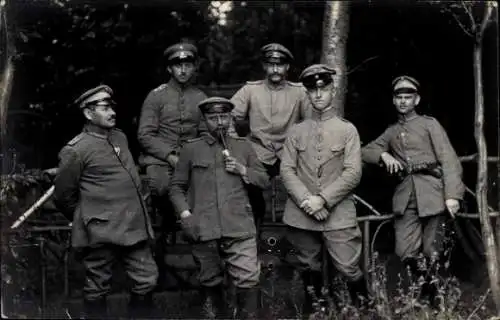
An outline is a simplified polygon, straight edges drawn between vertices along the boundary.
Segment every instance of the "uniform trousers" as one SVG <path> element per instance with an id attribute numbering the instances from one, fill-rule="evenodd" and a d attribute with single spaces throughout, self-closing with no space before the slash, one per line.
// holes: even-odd
<path id="1" fill-rule="evenodd" d="M 112 268 L 116 262 L 122 264 L 128 277 L 132 280 L 133 286 L 131 291 L 138 295 L 144 295 L 153 290 L 156 285 L 158 276 L 158 271 L 157 266 L 153 258 L 150 245 L 147 241 L 142 241 L 132 246 L 122 246 L 110 244 L 104 244 L 97 247 L 90 247 L 82 249 L 81 256 L 85 271 L 84 298 L 87 300 L 97 300 L 106 297 L 109 293 L 111 289 Z"/>
<path id="2" fill-rule="evenodd" d="M 296 251 L 296 257 L 298 260 L 301 271 L 322 271 L 322 248 L 325 246 L 333 263 L 334 267 L 346 277 L 350 281 L 357 281 L 364 275 L 359 266 L 362 250 L 362 235 L 358 226 L 338 230 L 322 231 L 317 231 L 301 229 L 289 226 L 287 229 L 287 238 Z"/>
<path id="3" fill-rule="evenodd" d="M 224 266 L 227 271 L 233 284 L 238 288 L 252 288 L 258 285 L 260 274 L 260 266 L 258 260 L 256 239 L 255 236 L 240 238 L 228 238 L 224 237 L 219 239 L 193 243 L 192 246 L 192 253 L 199 271 L 198 278 L 201 285 L 207 287 L 214 287 L 223 284 L 225 272 L 224 271 Z"/>
<path id="4" fill-rule="evenodd" d="M 444 213 L 423 217 L 419 216 L 415 192 L 413 191 L 410 197 L 406 208 L 403 215 L 396 216 L 394 221 L 395 235 L 395 253 L 403 260 L 410 258 L 416 258 L 421 251 L 426 257 L 430 258 L 435 254 L 441 253 L 443 249 L 443 241 L 445 237 L 445 225 L 447 217 Z"/>
<path id="5" fill-rule="evenodd" d="M 176 216 L 172 205 L 168 196 L 168 187 L 173 173 L 173 169 L 170 165 L 167 164 L 163 165 L 149 165 L 146 167 L 146 171 L 149 187 L 151 191 L 154 206 L 161 213 L 162 227 L 171 227 L 174 225 Z"/>

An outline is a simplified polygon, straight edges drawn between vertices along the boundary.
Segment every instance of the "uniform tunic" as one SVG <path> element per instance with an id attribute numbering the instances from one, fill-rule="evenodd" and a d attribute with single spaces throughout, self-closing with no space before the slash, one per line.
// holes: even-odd
<path id="1" fill-rule="evenodd" d="M 281 177 L 290 197 L 286 204 L 283 220 L 285 224 L 302 229 L 323 231 L 341 229 L 356 226 L 356 212 L 352 192 L 359 182 L 362 174 L 361 163 L 360 142 L 357 130 L 351 123 L 335 116 L 334 110 L 330 110 L 320 115 L 315 112 L 312 119 L 308 119 L 292 128 L 286 141 L 283 154 L 281 168 Z M 331 212 L 327 220 L 320 222 L 306 214 L 299 206 L 308 196 L 320 194 L 326 201 L 326 209 Z"/>
<path id="2" fill-rule="evenodd" d="M 310 102 L 305 89 L 302 84 L 286 81 L 278 87 L 270 86 L 267 80 L 257 81 L 247 82 L 230 100 L 236 105 L 232 112 L 233 117 L 237 121 L 241 121 L 248 118 L 250 127 L 250 139 L 260 161 L 269 165 L 273 165 L 280 157 L 282 149 L 288 130 L 296 123 L 303 119 L 307 118 L 310 113 Z"/>
<path id="3" fill-rule="evenodd" d="M 223 148 L 210 134 L 206 134 L 201 137 L 193 140 L 186 144 L 181 153 L 170 187 L 170 198 L 178 214 L 187 209 L 191 211 L 195 224 L 199 226 L 199 241 L 205 241 L 225 237 L 241 237 L 255 235 L 255 226 L 245 184 L 240 176 L 226 171 L 222 152 Z M 230 152 L 239 162 L 247 167 L 247 175 L 249 183 L 263 187 L 268 184 L 268 178 L 264 169 L 257 159 L 255 154 L 248 141 L 242 138 L 234 138 L 228 137 L 227 141 Z"/>
<path id="4" fill-rule="evenodd" d="M 67 217 L 71 217 L 73 221 L 72 243 L 74 247 L 83 247 L 106 243 L 127 246 L 133 245 L 154 236 L 140 191 L 140 179 L 131 154 L 128 148 L 127 139 L 123 132 L 115 129 L 110 132 L 108 138 L 86 130 L 69 142 L 61 151 L 59 156 L 60 162 L 58 174 L 55 179 L 55 201 L 59 208 Z"/>
<path id="5" fill-rule="evenodd" d="M 167 157 L 171 152 L 178 153 L 182 146 L 187 140 L 197 137 L 201 131 L 205 131 L 203 122 L 201 113 L 197 107 L 198 103 L 208 97 L 202 91 L 193 86 L 188 86 L 182 89 L 175 80 L 171 79 L 167 84 L 164 84 L 150 92 L 144 102 L 141 113 L 138 131 L 138 140 L 144 152 L 139 159 L 140 165 L 145 165 L 156 164 L 163 165 L 167 164 Z M 203 123 L 201 127 L 199 123 Z"/>
<path id="6" fill-rule="evenodd" d="M 407 119 L 402 118 L 396 123 L 388 127 L 385 132 L 374 141 L 363 147 L 362 152 L 363 160 L 369 163 L 377 164 L 381 161 L 380 157 L 383 152 L 388 152 L 406 167 L 416 164 L 427 163 L 437 163 L 442 169 L 442 179 L 429 175 L 416 173 L 406 176 L 396 189 L 393 198 L 393 211 L 397 214 L 403 214 L 407 206 L 412 192 L 415 192 L 418 212 L 421 217 L 439 214 L 445 210 L 445 199 L 462 199 L 465 187 L 461 180 L 462 172 L 462 166 L 443 128 L 435 118 L 424 116 L 416 115 Z"/>
<path id="7" fill-rule="evenodd" d="M 314 110 L 311 118 L 293 127 L 285 143 L 281 167 L 281 176 L 289 195 L 284 214 L 283 221 L 288 226 L 287 237 L 296 250 L 296 256 L 302 269 L 321 271 L 321 251 L 324 244 L 334 265 L 349 281 L 357 281 L 363 276 L 359 266 L 362 248 L 361 235 L 356 219 L 356 209 L 351 195 L 361 178 L 361 165 L 360 140 L 356 128 L 349 122 L 336 116 L 334 108 L 321 113 Z M 317 221 L 298 206 L 311 195 L 320 195 L 326 202 L 323 210 L 329 211 L 328 218 L 323 221 Z"/>

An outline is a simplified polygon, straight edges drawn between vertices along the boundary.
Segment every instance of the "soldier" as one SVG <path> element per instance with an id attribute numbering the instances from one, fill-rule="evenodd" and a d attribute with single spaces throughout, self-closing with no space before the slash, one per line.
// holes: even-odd
<path id="1" fill-rule="evenodd" d="M 168 63 L 168 71 L 171 77 L 168 83 L 162 85 L 150 92 L 144 102 L 141 113 L 138 131 L 138 140 L 143 152 L 139 159 L 140 165 L 145 168 L 151 192 L 154 207 L 159 211 L 162 223 L 162 233 L 157 245 L 158 262 L 160 269 L 164 268 L 164 255 L 166 243 L 167 231 L 175 231 L 175 215 L 167 194 L 167 190 L 173 171 L 178 160 L 178 154 L 182 146 L 187 140 L 197 137 L 204 129 L 201 125 L 201 114 L 196 105 L 207 96 L 192 84 L 197 65 L 197 49 L 194 45 L 187 43 L 179 43 L 166 48 L 165 53 Z M 162 272 L 159 284 L 164 284 Z"/>
<path id="2" fill-rule="evenodd" d="M 205 302 L 215 307 L 217 316 L 226 317 L 223 295 L 223 286 L 224 276 L 223 261 L 237 292 L 237 301 L 240 317 L 247 318 L 255 318 L 258 309 L 259 293 L 258 287 L 260 270 L 257 254 L 256 231 L 246 187 L 250 185 L 266 186 L 268 179 L 264 168 L 257 159 L 255 152 L 245 138 L 226 137 L 231 118 L 230 113 L 234 106 L 230 100 L 218 97 L 213 97 L 200 102 L 199 107 L 204 116 L 209 133 L 188 142 L 182 150 L 170 187 L 170 198 L 179 216 L 183 230 L 192 243 L 192 253 L 199 270 L 199 278 Z"/>
<path id="3" fill-rule="evenodd" d="M 442 250 L 443 230 L 447 211 L 453 216 L 459 209 L 465 186 L 461 181 L 462 168 L 458 158 L 444 130 L 437 120 L 431 117 L 417 114 L 415 108 L 420 103 L 419 82 L 410 76 L 399 76 L 393 82 L 393 102 L 398 113 L 399 120 L 387 128 L 383 134 L 363 148 L 362 153 L 364 162 L 383 165 L 390 174 L 398 174 L 400 181 L 393 197 L 393 211 L 396 215 L 394 223 L 395 231 L 395 252 L 418 278 L 427 272 L 419 268 L 416 259 L 421 251 L 429 259 L 427 269 L 433 255 L 437 255 Z M 436 287 L 427 282 L 423 288 L 423 296 L 427 295 L 432 305 L 436 291 Z"/>
<path id="4" fill-rule="evenodd" d="M 294 55 L 281 44 L 271 43 L 261 47 L 263 66 L 266 76 L 264 80 L 247 82 L 231 99 L 235 106 L 232 112 L 235 130 L 241 135 L 247 119 L 250 131 L 250 139 L 259 159 L 265 167 L 270 179 L 279 175 L 280 162 L 282 147 L 288 130 L 296 123 L 306 118 L 310 110 L 310 104 L 304 87 L 299 83 L 290 82 L 285 79 Z M 251 193 L 253 209 L 259 224 L 265 213 L 265 203 L 261 189 L 252 188 Z M 273 195 L 275 195 L 275 184 L 273 184 Z"/>
<path id="5" fill-rule="evenodd" d="M 354 303 L 359 304 L 359 295 L 367 299 L 367 289 L 363 273 L 359 266 L 362 249 L 361 233 L 356 220 L 356 210 L 353 198 L 353 191 L 360 181 L 361 175 L 361 156 L 359 135 L 353 124 L 337 116 L 333 103 L 333 76 L 336 72 L 326 65 L 316 64 L 306 68 L 300 76 L 313 105 L 312 117 L 292 127 L 284 145 L 281 167 L 281 176 L 289 196 L 285 209 L 283 221 L 287 226 L 287 237 L 295 249 L 305 288 L 305 300 L 303 312 L 306 317 L 312 310 L 313 297 L 308 287 L 312 287 L 315 295 L 320 296 L 322 284 L 321 263 L 321 249 L 325 246 L 334 265 L 347 279 L 349 291 Z"/>
<path id="6" fill-rule="evenodd" d="M 157 281 L 158 271 L 152 255 L 149 241 L 154 236 L 140 190 L 140 179 L 128 146 L 127 138 L 123 132 L 115 128 L 115 114 L 111 88 L 105 85 L 101 85 L 82 94 L 75 102 L 83 113 L 87 122 L 82 132 L 69 142 L 61 151 L 59 155 L 60 160 L 58 173 L 55 179 L 55 202 L 59 210 L 72 221 L 72 245 L 81 256 L 86 276 L 84 287 L 84 310 L 88 317 L 101 319 L 106 317 L 106 298 L 111 288 L 112 266 L 118 261 L 123 264 L 126 272 L 133 282 L 132 293 L 129 305 L 130 316 L 146 316 L 151 313 L 152 301 L 152 293 Z"/>

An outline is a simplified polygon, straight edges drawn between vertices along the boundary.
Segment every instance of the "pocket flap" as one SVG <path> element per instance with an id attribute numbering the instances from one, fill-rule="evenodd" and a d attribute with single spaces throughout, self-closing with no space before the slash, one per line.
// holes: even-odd
<path id="1" fill-rule="evenodd" d="M 198 161 L 194 161 L 193 163 L 193 167 L 207 168 L 209 167 L 209 163 L 208 162 Z"/>
<path id="2" fill-rule="evenodd" d="M 110 221 L 113 214 L 113 212 L 111 211 L 104 211 L 99 213 L 87 216 L 84 216 L 83 219 L 85 224 L 89 224 L 91 222 L 98 222 L 96 223 L 102 222 L 106 222 Z"/>
<path id="3" fill-rule="evenodd" d="M 344 150 L 345 146 L 340 144 L 338 145 L 332 145 L 330 148 L 331 151 L 335 153 Z"/>

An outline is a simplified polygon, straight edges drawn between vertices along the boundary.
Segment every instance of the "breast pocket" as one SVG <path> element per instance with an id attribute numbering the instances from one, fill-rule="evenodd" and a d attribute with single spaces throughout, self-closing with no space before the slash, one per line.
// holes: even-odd
<path id="1" fill-rule="evenodd" d="M 332 159 L 339 158 L 343 158 L 344 154 L 345 145 L 332 145 L 329 149 L 330 152 L 329 152 L 328 156 L 329 160 Z"/>
<path id="2" fill-rule="evenodd" d="M 324 161 L 320 167 L 321 175 L 327 174 L 331 175 L 336 171 L 343 166 L 345 146 L 337 144 L 331 146 L 328 150 Z"/>
<path id="3" fill-rule="evenodd" d="M 192 165 L 193 170 L 202 170 L 200 171 L 207 170 L 209 167 L 209 163 L 207 162 L 198 161 L 194 161 Z"/>

